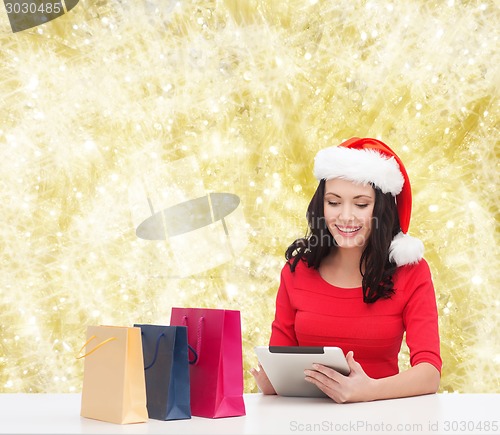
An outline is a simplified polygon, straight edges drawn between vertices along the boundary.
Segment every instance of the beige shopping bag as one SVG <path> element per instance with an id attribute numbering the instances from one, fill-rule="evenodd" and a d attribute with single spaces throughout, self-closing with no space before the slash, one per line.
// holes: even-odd
<path id="1" fill-rule="evenodd" d="M 137 423 L 146 422 L 148 418 L 146 403 L 146 395 L 143 354 L 142 350 L 141 331 L 140 327 L 90 326 L 87 329 L 87 341 L 80 352 L 85 348 L 85 354 L 77 357 L 84 358 L 84 370 L 81 407 L 81 416 L 119 424 Z"/>

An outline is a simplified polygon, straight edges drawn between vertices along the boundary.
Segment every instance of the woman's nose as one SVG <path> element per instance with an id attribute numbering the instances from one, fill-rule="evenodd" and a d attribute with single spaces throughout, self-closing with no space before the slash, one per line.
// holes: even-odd
<path id="1" fill-rule="evenodd" d="M 344 220 L 351 220 L 353 217 L 353 211 L 351 206 L 345 204 L 341 207 L 339 215 L 339 219 Z"/>

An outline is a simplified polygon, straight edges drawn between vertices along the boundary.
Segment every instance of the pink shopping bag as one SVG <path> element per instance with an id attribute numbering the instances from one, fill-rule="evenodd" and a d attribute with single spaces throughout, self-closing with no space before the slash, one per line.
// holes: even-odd
<path id="1" fill-rule="evenodd" d="M 190 366 L 190 382 L 191 412 L 193 416 L 213 418 L 240 416 L 245 415 L 245 407 L 243 397 L 243 368 L 240 312 L 235 310 L 200 308 L 181 308 L 173 307 L 171 313 L 170 326 L 188 326 L 188 344 L 197 351 L 197 361 Z"/>

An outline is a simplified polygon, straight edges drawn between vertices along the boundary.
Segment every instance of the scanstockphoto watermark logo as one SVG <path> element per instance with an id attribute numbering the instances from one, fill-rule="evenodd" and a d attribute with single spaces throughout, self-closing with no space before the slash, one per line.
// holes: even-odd
<path id="1" fill-rule="evenodd" d="M 352 434 L 356 433 L 367 434 L 365 433 L 374 434 L 378 433 L 382 434 L 386 433 L 403 434 L 416 434 L 423 431 L 428 428 L 422 423 L 391 423 L 380 421 L 375 423 L 370 421 L 361 420 L 347 421 L 343 421 L 345 422 L 324 420 L 320 422 L 310 423 L 297 421 L 295 420 L 290 422 L 289 427 L 290 432 L 301 433 L 333 433 Z"/>
<path id="2" fill-rule="evenodd" d="M 46 23 L 59 17 L 70 11 L 78 4 L 79 0 L 3 0 L 12 30 L 15 33 Z"/>
<path id="3" fill-rule="evenodd" d="M 372 421 L 364 419 L 337 421 L 326 420 L 315 422 L 307 422 L 295 420 L 290 421 L 288 429 L 291 433 L 311 434 L 316 433 L 347 434 L 389 434 L 393 435 L 420 434 L 464 434 L 497 434 L 500 427 L 498 419 L 466 419 L 462 420 L 446 419 L 442 420 L 438 419 L 425 420 L 417 422 L 385 421 Z"/>

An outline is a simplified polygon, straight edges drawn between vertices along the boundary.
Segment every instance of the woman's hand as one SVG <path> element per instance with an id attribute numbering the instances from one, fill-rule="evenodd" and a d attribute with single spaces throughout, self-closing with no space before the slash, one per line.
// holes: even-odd
<path id="1" fill-rule="evenodd" d="M 253 376 L 256 382 L 258 387 L 263 394 L 269 395 L 276 394 L 275 390 L 268 378 L 260 363 L 258 364 L 259 370 L 254 368 L 250 369 L 250 372 Z"/>
<path id="2" fill-rule="evenodd" d="M 347 353 L 346 358 L 351 371 L 348 376 L 343 375 L 336 371 L 323 365 L 317 364 L 313 365 L 314 370 L 305 370 L 306 380 L 314 384 L 337 403 L 358 402 L 374 400 L 374 379 L 370 378 L 364 371 L 359 363 L 354 360 L 353 351 Z"/>

